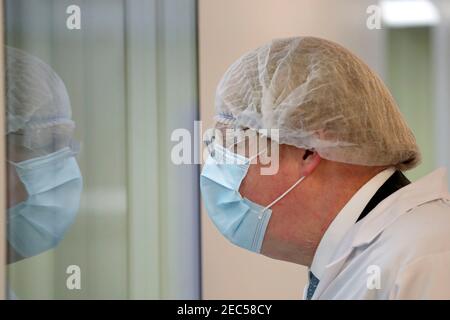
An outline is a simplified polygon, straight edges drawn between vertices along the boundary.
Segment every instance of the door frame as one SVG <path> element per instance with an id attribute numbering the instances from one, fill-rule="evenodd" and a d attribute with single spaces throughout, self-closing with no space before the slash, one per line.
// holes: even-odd
<path id="1" fill-rule="evenodd" d="M 5 153 L 6 155 L 5 144 L 5 139 L 3 135 L 3 139 L 0 139 L 0 163 L 2 164 L 0 167 L 0 300 L 4 300 L 6 296 L 6 220 L 5 210 L 6 206 L 6 170 L 5 166 L 6 162 Z M 0 50 L 0 73 L 0 132 L 5 132 L 4 124 L 5 126 L 5 116 L 4 71 L 4 50 Z M 4 25 L 3 12 L 4 4 L 3 0 L 0 0 L 0 42 L 4 44 Z"/>

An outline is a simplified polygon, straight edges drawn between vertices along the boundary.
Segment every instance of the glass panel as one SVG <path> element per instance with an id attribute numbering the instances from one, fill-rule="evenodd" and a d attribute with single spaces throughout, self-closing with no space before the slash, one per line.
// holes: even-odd
<path id="1" fill-rule="evenodd" d="M 190 128 L 197 116 L 195 1 L 117 0 L 75 1 L 34 0 L 7 0 L 5 4 L 7 85 L 8 203 L 7 207 L 9 255 L 8 273 L 9 295 L 21 299 L 49 299 L 199 298 L 197 166 L 174 167 L 170 163 L 169 132 L 178 127 Z M 183 200 L 179 205 L 169 203 L 173 198 Z M 181 229 L 174 221 L 184 221 Z M 185 268 L 175 268 L 182 263 Z"/>
<path id="2" fill-rule="evenodd" d="M 388 52 L 388 83 L 393 94 L 398 104 L 408 123 L 411 127 L 415 135 L 423 157 L 422 164 L 410 172 L 406 173 L 410 179 L 414 180 L 427 174 L 435 168 L 436 159 L 435 140 L 434 131 L 429 129 L 435 127 L 433 80 L 433 70 L 431 32 L 430 27 L 416 27 L 412 28 L 405 28 L 389 29 L 387 34 L 388 44 L 387 48 Z"/>

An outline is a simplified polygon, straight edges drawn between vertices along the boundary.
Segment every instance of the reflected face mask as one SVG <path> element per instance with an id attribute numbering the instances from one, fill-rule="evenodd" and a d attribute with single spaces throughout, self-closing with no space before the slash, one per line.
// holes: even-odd
<path id="1" fill-rule="evenodd" d="M 30 257 L 56 247 L 75 218 L 78 211 L 82 188 L 82 177 L 77 163 L 72 151 L 68 147 L 51 154 L 17 163 L 9 162 L 14 166 L 19 177 L 28 192 L 28 199 L 8 209 L 8 226 L 7 235 L 9 243 L 22 257 Z"/>
<path id="2" fill-rule="evenodd" d="M 257 157 L 260 153 L 251 158 L 247 158 L 241 155 L 236 154 L 220 145 L 216 144 L 214 147 L 214 153 L 209 156 L 203 167 L 200 179 L 202 198 L 209 216 L 219 231 L 230 241 L 234 244 L 242 248 L 258 253 L 260 253 L 266 231 L 272 212 L 270 208 L 287 194 L 302 181 L 304 177 L 301 178 L 285 192 L 274 201 L 265 207 L 253 202 L 246 198 L 242 197 L 239 192 L 239 188 L 248 171 L 251 161 Z"/>

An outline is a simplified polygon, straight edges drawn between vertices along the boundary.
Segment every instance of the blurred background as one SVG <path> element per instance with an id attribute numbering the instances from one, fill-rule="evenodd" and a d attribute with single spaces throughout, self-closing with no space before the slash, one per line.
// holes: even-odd
<path id="1" fill-rule="evenodd" d="M 391 90 L 416 137 L 423 153 L 423 163 L 406 175 L 414 181 L 440 166 L 450 167 L 450 0 L 197 0 L 5 0 L 3 22 L 6 45 L 24 50 L 48 63 L 62 79 L 67 87 L 72 107 L 72 117 L 76 124 L 76 138 L 82 146 L 77 157 L 84 180 L 80 211 L 74 223 L 57 249 L 5 266 L 10 292 L 19 299 L 242 299 L 300 299 L 306 282 L 306 268 L 269 259 L 232 246 L 219 233 L 209 220 L 201 206 L 198 182 L 200 165 L 174 165 L 170 157 L 174 143 L 170 136 L 176 128 L 187 128 L 195 141 L 201 140 L 194 128 L 194 120 L 202 120 L 204 129 L 213 125 L 215 87 L 228 66 L 243 54 L 275 38 L 305 35 L 317 36 L 338 42 L 358 55 L 381 76 Z M 67 9 L 72 4 L 81 8 L 81 30 L 70 30 L 66 27 Z M 81 269 L 81 290 L 69 290 L 66 285 L 67 268 L 75 264 Z"/>

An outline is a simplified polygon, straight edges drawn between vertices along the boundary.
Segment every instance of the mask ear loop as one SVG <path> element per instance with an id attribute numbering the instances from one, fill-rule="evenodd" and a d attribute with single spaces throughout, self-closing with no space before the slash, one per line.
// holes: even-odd
<path id="1" fill-rule="evenodd" d="M 272 202 L 261 211 L 258 216 L 258 219 L 261 219 L 265 211 L 266 211 L 280 200 L 284 197 L 298 185 L 305 177 L 306 176 L 304 176 L 299 179 L 287 190 Z"/>
<path id="2" fill-rule="evenodd" d="M 11 160 L 6 160 L 7 163 L 15 167 L 17 167 L 17 163 Z"/>

